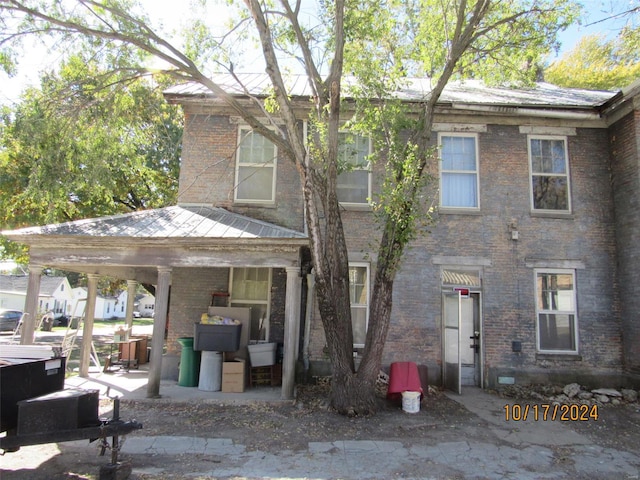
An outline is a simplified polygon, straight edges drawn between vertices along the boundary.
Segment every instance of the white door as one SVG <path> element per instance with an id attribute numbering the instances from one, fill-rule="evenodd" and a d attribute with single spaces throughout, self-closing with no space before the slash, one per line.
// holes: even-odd
<path id="1" fill-rule="evenodd" d="M 462 298 L 460 292 L 444 293 L 443 310 L 443 348 L 444 352 L 443 373 L 443 383 L 446 389 L 451 390 L 459 394 L 461 393 L 461 357 L 460 352 L 461 330 Z"/>
<path id="2" fill-rule="evenodd" d="M 481 386 L 481 375 L 479 293 L 464 295 L 460 292 L 444 293 L 443 307 L 444 325 L 444 362 L 443 376 L 445 388 L 460 393 L 462 385 L 468 385 Z"/>

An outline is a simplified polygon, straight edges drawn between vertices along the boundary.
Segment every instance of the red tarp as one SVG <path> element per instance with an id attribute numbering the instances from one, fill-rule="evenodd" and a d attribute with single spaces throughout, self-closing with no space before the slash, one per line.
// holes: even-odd
<path id="1" fill-rule="evenodd" d="M 402 392 L 407 391 L 411 391 L 423 393 L 421 382 L 417 365 L 413 362 L 395 362 L 390 365 L 389 383 L 387 395 L 387 398 L 392 399 L 401 398 Z"/>

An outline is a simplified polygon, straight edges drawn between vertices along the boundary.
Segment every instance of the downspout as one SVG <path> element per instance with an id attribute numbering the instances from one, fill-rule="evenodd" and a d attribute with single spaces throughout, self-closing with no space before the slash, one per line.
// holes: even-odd
<path id="1" fill-rule="evenodd" d="M 312 314 L 315 301 L 315 277 L 312 272 L 306 275 L 307 281 L 307 298 L 305 314 L 304 339 L 303 340 L 303 362 L 305 377 L 310 368 L 310 356 L 309 351 L 310 337 Z"/>

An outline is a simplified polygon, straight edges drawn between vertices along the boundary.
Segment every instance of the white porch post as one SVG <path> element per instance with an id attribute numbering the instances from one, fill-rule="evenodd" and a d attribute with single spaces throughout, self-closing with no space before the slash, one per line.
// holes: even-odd
<path id="1" fill-rule="evenodd" d="M 165 331 L 166 325 L 170 283 L 171 279 L 171 268 L 167 267 L 158 267 L 158 281 L 156 289 L 155 302 L 155 312 L 152 337 L 151 354 L 147 388 L 147 398 L 153 398 L 160 397 L 160 387 L 162 364 Z"/>
<path id="2" fill-rule="evenodd" d="M 22 327 L 20 343 L 24 345 L 31 345 L 34 341 L 35 326 L 38 313 L 38 303 L 42 270 L 42 266 L 38 265 L 30 265 L 28 283 L 25 301 L 25 313 L 29 314 L 25 318 L 25 322 Z"/>
<path id="3" fill-rule="evenodd" d="M 300 325 L 300 300 L 301 284 L 300 269 L 297 267 L 287 267 L 286 293 L 285 308 L 285 324 L 283 370 L 281 397 L 283 399 L 294 399 L 295 374 L 296 362 L 298 349 Z"/>
<path id="4" fill-rule="evenodd" d="M 133 313 L 135 298 L 137 287 L 137 282 L 133 280 L 127 280 L 127 296 L 126 317 L 125 321 L 127 328 L 131 328 L 133 321 Z"/>
<path id="5" fill-rule="evenodd" d="M 79 377 L 88 377 L 93 337 L 93 331 L 95 312 L 97 288 L 97 283 L 99 276 L 95 274 L 87 274 L 87 299 L 85 307 L 85 317 L 82 325 L 82 339 L 80 355 Z"/>

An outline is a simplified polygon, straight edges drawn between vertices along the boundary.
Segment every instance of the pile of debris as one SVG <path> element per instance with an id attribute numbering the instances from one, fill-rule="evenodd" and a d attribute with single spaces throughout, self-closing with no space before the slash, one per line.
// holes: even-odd
<path id="1" fill-rule="evenodd" d="M 636 403 L 639 399 L 638 391 L 631 389 L 620 389 L 602 388 L 592 389 L 582 386 L 577 383 L 572 383 L 564 386 L 554 385 L 508 385 L 501 389 L 498 393 L 504 397 L 538 401 L 538 402 L 566 404 L 573 403 L 591 405 L 620 405 L 624 403 Z"/>

